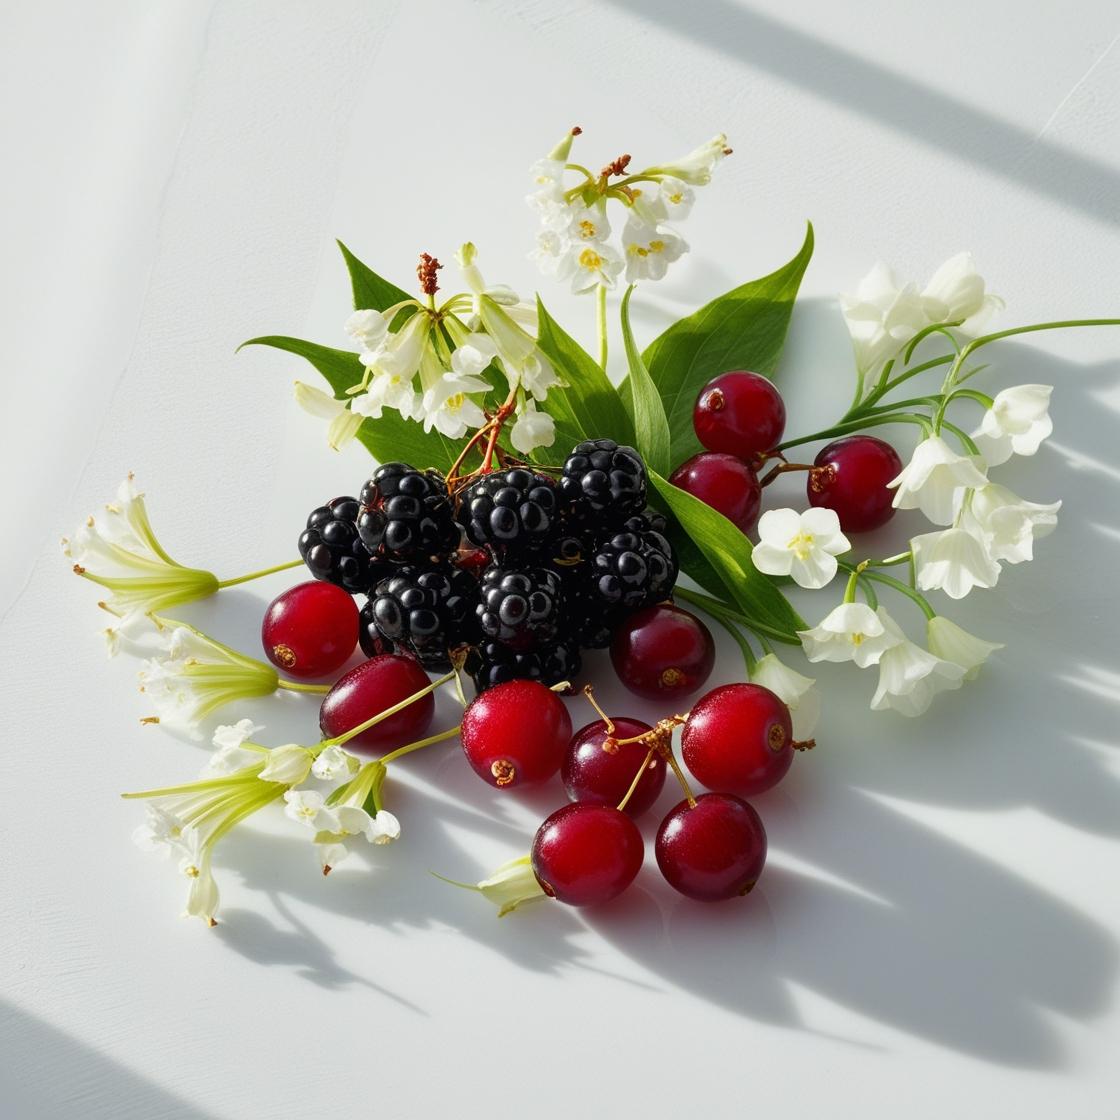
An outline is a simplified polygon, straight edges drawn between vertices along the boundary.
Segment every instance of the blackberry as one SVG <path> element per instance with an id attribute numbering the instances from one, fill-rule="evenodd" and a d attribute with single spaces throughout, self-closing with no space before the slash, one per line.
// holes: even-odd
<path id="1" fill-rule="evenodd" d="M 580 442 L 564 462 L 560 484 L 562 495 L 578 510 L 608 517 L 611 521 L 620 521 L 641 511 L 645 503 L 647 478 L 643 462 L 637 451 L 628 446 L 621 446 L 608 438 Z"/>
<path id="2" fill-rule="evenodd" d="M 370 596 L 370 617 L 377 633 L 398 651 L 412 654 L 427 669 L 447 671 L 451 666 L 449 650 L 473 640 L 477 627 L 475 609 L 478 602 L 478 581 L 466 571 L 441 565 L 425 570 L 404 566 L 380 581 Z"/>
<path id="3" fill-rule="evenodd" d="M 393 644 L 380 633 L 376 626 L 373 615 L 373 600 L 369 599 L 361 609 L 359 617 L 359 642 L 362 649 L 368 659 L 382 654 L 395 652 Z"/>
<path id="4" fill-rule="evenodd" d="M 436 471 L 420 471 L 406 464 L 395 462 L 381 465 L 362 489 L 357 524 L 359 534 L 369 551 L 390 561 L 403 562 L 429 557 L 445 556 L 457 548 L 460 537 L 443 477 Z"/>
<path id="5" fill-rule="evenodd" d="M 659 534 L 663 537 L 667 537 L 668 522 L 665 516 L 652 508 L 646 508 L 640 514 L 636 514 L 626 520 L 622 526 L 622 530 L 627 532 L 636 533 L 640 535 L 651 531 Z"/>
<path id="6" fill-rule="evenodd" d="M 503 472 L 486 474 L 463 490 L 458 517 L 470 540 L 479 546 L 488 546 L 506 554 L 538 550 L 547 545 L 555 530 L 559 511 L 559 503 L 555 483 L 550 479 L 527 469 L 515 468 Z"/>
<path id="7" fill-rule="evenodd" d="M 501 642 L 515 651 L 524 652 L 555 639 L 559 632 L 563 602 L 561 579 L 555 571 L 541 567 L 516 568 L 494 564 L 483 573 L 480 588 L 480 600 L 476 609 L 478 622 L 483 638 Z"/>
<path id="8" fill-rule="evenodd" d="M 478 693 L 492 687 L 516 679 L 534 680 L 549 685 L 572 679 L 580 672 L 581 660 L 577 644 L 573 641 L 555 643 L 547 648 L 533 652 L 516 652 L 498 642 L 483 642 L 468 655 L 465 667 L 472 677 Z"/>
<path id="9" fill-rule="evenodd" d="M 358 500 L 349 496 L 339 497 L 312 511 L 298 540 L 299 553 L 315 579 L 337 584 L 351 593 L 366 592 L 384 573 L 387 567 L 373 556 L 360 538 L 356 524 L 359 508 Z"/>
<path id="10" fill-rule="evenodd" d="M 592 562 L 591 589 L 592 599 L 608 610 L 620 608 L 629 613 L 664 599 L 671 591 L 677 575 L 677 564 L 671 546 L 661 534 L 651 530 L 644 533 L 619 532 L 601 544 Z"/>

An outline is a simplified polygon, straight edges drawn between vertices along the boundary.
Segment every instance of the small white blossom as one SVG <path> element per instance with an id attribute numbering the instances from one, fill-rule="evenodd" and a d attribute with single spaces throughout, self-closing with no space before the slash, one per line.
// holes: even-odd
<path id="1" fill-rule="evenodd" d="M 819 719 L 821 703 L 815 680 L 796 671 L 784 663 L 772 652 L 757 661 L 750 674 L 751 681 L 768 689 L 777 695 L 790 709 L 793 735 L 796 740 L 805 740 L 811 737 Z"/>
<path id="2" fill-rule="evenodd" d="M 191 844 L 191 851 L 180 861 L 179 870 L 189 881 L 188 897 L 183 914 L 184 917 L 199 917 L 210 927 L 217 925 L 216 916 L 219 904 L 219 890 L 212 874 L 209 848 L 196 841 Z"/>
<path id="3" fill-rule="evenodd" d="M 966 596 L 973 587 L 990 588 L 996 586 L 1001 568 L 990 553 L 983 537 L 975 535 L 961 526 L 917 536 L 910 541 L 915 565 L 917 586 L 923 590 L 942 590 L 953 599 L 960 599 Z"/>
<path id="4" fill-rule="evenodd" d="M 666 220 L 673 222 L 683 221 L 689 216 L 695 197 L 695 192 L 683 181 L 670 175 L 661 179 L 658 197 L 662 212 L 660 216 Z"/>
<path id="5" fill-rule="evenodd" d="M 985 282 L 976 271 L 972 253 L 962 252 L 952 257 L 939 267 L 920 295 L 927 319 L 932 324 L 959 322 L 966 333 L 975 333 L 983 325 L 995 310 L 1003 307 L 1003 300 L 987 292 Z"/>
<path id="6" fill-rule="evenodd" d="M 379 372 L 372 377 L 365 391 L 352 398 L 351 411 L 358 416 L 379 419 L 385 408 L 397 410 L 405 420 L 415 418 L 420 414 L 420 395 L 416 390 L 412 375 L 404 376 L 395 373 Z"/>
<path id="7" fill-rule="evenodd" d="M 330 746 L 322 750 L 312 765 L 312 773 L 314 777 L 321 780 L 332 781 L 352 773 L 358 768 L 358 760 L 338 746 Z"/>
<path id="8" fill-rule="evenodd" d="M 310 774 L 314 756 L 313 752 L 307 748 L 292 743 L 268 751 L 264 767 L 259 775 L 261 780 L 275 782 L 293 786 L 302 783 Z"/>
<path id="9" fill-rule="evenodd" d="M 528 855 L 503 863 L 489 876 L 478 883 L 476 889 L 499 908 L 497 916 L 502 917 L 524 904 L 548 897 L 543 890 L 532 869 L 530 857 Z"/>
<path id="10" fill-rule="evenodd" d="M 386 333 L 374 348 L 360 352 L 359 357 L 363 365 L 373 372 L 387 372 L 409 380 L 419 371 L 424 352 L 431 342 L 430 335 L 431 320 L 426 312 L 417 309 L 396 333 Z"/>
<path id="11" fill-rule="evenodd" d="M 965 667 L 941 658 L 910 641 L 884 609 L 880 607 L 878 613 L 887 634 L 895 639 L 894 644 L 884 651 L 879 660 L 879 683 L 871 702 L 873 711 L 892 709 L 910 717 L 915 717 L 924 713 L 938 692 L 960 688 L 965 676 Z"/>
<path id="12" fill-rule="evenodd" d="M 510 430 L 510 442 L 515 449 L 526 455 L 536 448 L 551 446 L 555 439 L 555 426 L 553 418 L 548 413 L 539 411 L 530 402 L 518 415 Z"/>
<path id="13" fill-rule="evenodd" d="M 914 283 L 899 287 L 890 268 L 884 262 L 878 262 L 859 284 L 854 294 L 841 296 L 841 307 L 852 339 L 858 370 L 864 374 L 877 372 L 888 361 L 896 357 L 913 337 L 928 324 L 922 300 Z"/>
<path id="14" fill-rule="evenodd" d="M 1050 534 L 1056 526 L 1058 512 L 1062 503 L 1039 504 L 1024 500 L 1007 488 L 996 484 L 989 484 L 973 492 L 962 518 L 962 525 L 984 540 L 991 556 L 996 560 L 1014 564 L 1029 561 L 1033 558 L 1033 542 Z"/>
<path id="15" fill-rule="evenodd" d="M 363 352 L 375 350 L 383 341 L 388 332 L 389 324 L 384 315 L 379 311 L 371 309 L 360 309 L 354 311 L 346 320 L 345 331 L 358 345 Z"/>
<path id="16" fill-rule="evenodd" d="M 422 405 L 425 431 L 429 431 L 434 427 L 448 438 L 461 438 L 469 429 L 479 427 L 486 421 L 482 407 L 467 394 L 489 392 L 490 385 L 478 377 L 461 376 L 449 371 L 438 382 L 425 392 Z"/>
<path id="17" fill-rule="evenodd" d="M 248 719 L 243 719 L 234 725 L 222 725 L 216 728 L 212 737 L 212 744 L 219 749 L 211 756 L 205 773 L 223 775 L 243 769 L 261 760 L 261 753 L 243 747 L 242 744 L 249 740 L 263 728 Z"/>
<path id="18" fill-rule="evenodd" d="M 797 632 L 809 662 L 838 662 L 853 661 L 860 669 L 878 663 L 883 653 L 897 643 L 898 638 L 887 630 L 880 616 L 865 603 L 840 603 L 813 629 Z"/>
<path id="19" fill-rule="evenodd" d="M 961 666 L 965 671 L 965 680 L 974 680 L 991 653 L 1003 648 L 1002 644 L 989 642 L 972 635 L 946 617 L 938 615 L 927 621 L 927 644 L 931 654 Z"/>
<path id="20" fill-rule="evenodd" d="M 184 822 L 180 817 L 157 804 L 145 805 L 145 821 L 133 831 L 133 841 L 141 850 L 157 852 L 165 856 L 186 851 L 183 838 Z"/>
<path id="21" fill-rule="evenodd" d="M 317 831 L 334 831 L 338 825 L 338 820 L 332 809 L 326 806 L 326 799 L 321 792 L 314 790 L 293 789 L 284 792 L 285 815 L 293 820 Z"/>
<path id="22" fill-rule="evenodd" d="M 841 531 L 838 517 L 834 510 L 814 507 L 800 513 L 792 509 L 770 510 L 763 514 L 758 524 L 759 543 L 754 547 L 751 558 L 757 571 L 773 575 L 789 575 L 802 587 L 816 589 L 826 586 L 835 575 L 838 567 L 836 556 L 849 550 L 851 544 Z"/>
<path id="23" fill-rule="evenodd" d="M 569 247 L 569 241 L 562 233 L 555 229 L 547 228 L 538 231 L 536 237 L 536 247 L 529 255 L 529 259 L 534 262 L 544 275 L 554 275 L 559 267 L 564 255 Z"/>
<path id="24" fill-rule="evenodd" d="M 589 244 L 574 243 L 560 262 L 557 275 L 562 280 L 570 280 L 571 290 L 577 294 L 600 286 L 613 289 L 616 278 L 623 268 L 623 262 L 617 251 L 610 245 L 601 243 Z"/>
<path id="25" fill-rule="evenodd" d="M 591 207 L 578 207 L 571 212 L 570 224 L 568 234 L 572 242 L 579 244 L 591 244 L 604 241 L 610 236 L 611 226 L 605 211 L 605 203 Z"/>
<path id="26" fill-rule="evenodd" d="M 493 340 L 486 334 L 474 332 L 465 336 L 458 344 L 451 357 L 451 371 L 462 377 L 472 377 L 480 375 L 487 369 L 497 355 L 497 347 Z"/>
<path id="27" fill-rule="evenodd" d="M 940 436 L 930 436 L 918 444 L 909 462 L 888 486 L 897 490 L 893 502 L 894 508 L 905 509 L 919 508 L 926 517 L 935 524 L 948 525 L 954 523 L 965 489 L 985 486 L 987 481 L 982 461 L 954 452 Z"/>
<path id="28" fill-rule="evenodd" d="M 633 217 L 626 223 L 622 235 L 623 248 L 626 258 L 626 279 L 629 284 L 644 279 L 658 280 L 664 276 L 670 263 L 677 260 L 688 248 L 687 244 L 680 236 L 665 228 L 652 226 Z"/>
<path id="29" fill-rule="evenodd" d="M 328 422 L 327 444 L 334 450 L 339 450 L 355 437 L 363 421 L 363 416 L 349 408 L 346 403 L 315 387 L 296 381 L 295 386 L 295 395 L 297 403 L 310 414 Z"/>
<path id="30" fill-rule="evenodd" d="M 726 135 L 721 133 L 683 157 L 655 169 L 659 174 L 695 185 L 705 185 L 710 182 L 712 173 L 715 167 L 729 152 Z"/>
<path id="31" fill-rule="evenodd" d="M 1014 454 L 1029 456 L 1036 453 L 1043 440 L 1051 434 L 1053 426 L 1048 409 L 1053 386 L 1041 385 L 1020 385 L 1000 391 L 982 418 L 980 425 L 972 435 L 987 463 L 992 467 L 1004 463 Z"/>

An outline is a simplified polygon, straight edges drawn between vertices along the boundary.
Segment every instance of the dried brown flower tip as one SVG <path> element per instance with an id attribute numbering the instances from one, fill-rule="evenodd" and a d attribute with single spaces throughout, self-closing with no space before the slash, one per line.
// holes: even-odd
<path id="1" fill-rule="evenodd" d="M 570 130 L 570 134 L 574 137 L 580 136 L 583 130 L 579 125 L 573 126 Z"/>
<path id="2" fill-rule="evenodd" d="M 443 267 L 438 259 L 425 252 L 420 254 L 420 258 L 417 267 L 417 274 L 423 294 L 431 296 L 438 292 L 437 271 Z"/>
<path id="3" fill-rule="evenodd" d="M 605 178 L 614 175 L 622 175 L 625 171 L 631 159 L 630 154 L 623 154 L 612 162 L 604 166 L 599 174 Z"/>

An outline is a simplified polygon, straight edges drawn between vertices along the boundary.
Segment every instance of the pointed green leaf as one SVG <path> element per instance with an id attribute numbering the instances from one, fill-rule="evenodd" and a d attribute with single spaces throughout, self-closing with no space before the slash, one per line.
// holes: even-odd
<path id="1" fill-rule="evenodd" d="M 371 309 L 382 311 L 398 303 L 411 298 L 408 293 L 380 276 L 361 261 L 339 239 L 337 243 L 346 263 L 350 276 L 355 309 Z"/>
<path id="2" fill-rule="evenodd" d="M 650 479 L 683 531 L 695 544 L 743 613 L 769 635 L 787 642 L 798 643 L 796 631 L 808 627 L 775 584 L 756 570 L 750 560 L 751 543 L 738 528 L 712 508 L 686 492 L 675 487 L 657 473 L 650 471 Z"/>
<path id="3" fill-rule="evenodd" d="M 632 284 L 624 295 L 621 306 L 621 322 L 624 345 L 629 367 L 629 396 L 623 401 L 628 404 L 634 426 L 637 448 L 644 458 L 648 467 L 662 475 L 667 475 L 672 470 L 670 455 L 670 433 L 661 397 L 635 344 L 629 318 L 629 302 L 634 289 Z"/>

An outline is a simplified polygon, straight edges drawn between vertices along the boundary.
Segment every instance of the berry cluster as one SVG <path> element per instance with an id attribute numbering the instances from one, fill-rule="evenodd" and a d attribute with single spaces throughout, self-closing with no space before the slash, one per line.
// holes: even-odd
<path id="1" fill-rule="evenodd" d="M 438 472 L 390 462 L 377 469 L 356 498 L 341 497 L 312 512 L 299 542 L 300 553 L 316 578 L 368 597 L 357 628 L 363 651 L 370 657 L 396 652 L 415 658 L 426 670 L 448 670 L 454 651 L 465 650 L 466 665 L 479 691 L 519 678 L 553 684 L 579 673 L 581 650 L 606 647 L 626 619 L 668 598 L 679 571 L 662 516 L 645 508 L 647 474 L 639 453 L 606 438 L 577 444 L 556 478 L 526 466 L 505 466 L 452 485 Z"/>

